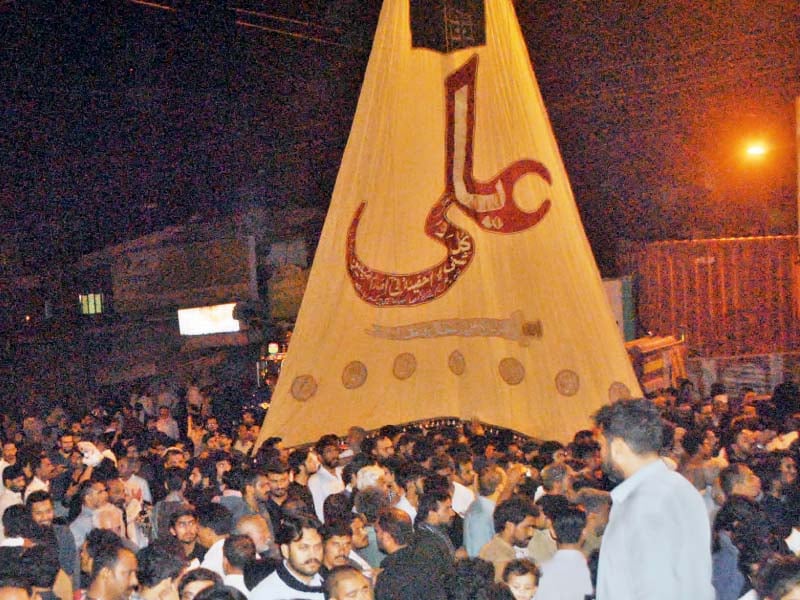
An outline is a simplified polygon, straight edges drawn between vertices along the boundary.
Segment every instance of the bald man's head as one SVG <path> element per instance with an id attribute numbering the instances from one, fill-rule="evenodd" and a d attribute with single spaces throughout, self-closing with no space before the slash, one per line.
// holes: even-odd
<path id="1" fill-rule="evenodd" d="M 247 515 L 238 520 L 235 530 L 235 534 L 245 535 L 251 538 L 256 548 L 256 552 L 260 554 L 269 550 L 273 543 L 273 537 L 268 524 L 262 516 L 258 515 Z"/>

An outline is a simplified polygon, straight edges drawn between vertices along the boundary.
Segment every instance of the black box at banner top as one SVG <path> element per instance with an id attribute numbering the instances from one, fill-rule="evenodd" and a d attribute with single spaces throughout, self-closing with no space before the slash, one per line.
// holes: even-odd
<path id="1" fill-rule="evenodd" d="M 410 0 L 410 18 L 412 37 L 412 46 L 416 48 L 427 48 L 444 53 L 484 45 L 486 36 L 484 0 Z"/>

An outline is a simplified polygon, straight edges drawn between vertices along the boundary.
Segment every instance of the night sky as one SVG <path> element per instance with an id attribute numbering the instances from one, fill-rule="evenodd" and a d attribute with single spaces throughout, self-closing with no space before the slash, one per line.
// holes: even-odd
<path id="1" fill-rule="evenodd" d="M 63 260 L 171 224 L 223 214 L 250 203 L 274 206 L 327 206 L 351 122 L 380 7 L 378 0 L 233 0 L 152 2 L 102 1 L 0 0 L 0 220 L 6 234 L 0 250 L 0 267 L 21 259 L 23 270 Z M 603 273 L 613 275 L 616 238 L 655 239 L 796 232 L 796 169 L 793 101 L 800 93 L 800 3 L 793 0 L 733 1 L 687 0 L 630 2 L 518 0 L 515 4 L 585 226 Z M 771 150 L 761 162 L 749 164 L 740 159 L 746 139 L 765 138 Z"/>

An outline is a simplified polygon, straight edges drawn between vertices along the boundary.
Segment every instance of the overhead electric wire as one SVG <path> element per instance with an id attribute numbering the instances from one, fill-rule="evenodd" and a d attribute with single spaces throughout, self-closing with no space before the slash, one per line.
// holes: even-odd
<path id="1" fill-rule="evenodd" d="M 315 42 L 320 44 L 343 48 L 360 52 L 364 52 L 364 49 L 354 46 L 330 40 L 317 36 L 305 34 L 278 28 L 255 24 L 241 19 L 236 19 L 235 23 L 240 26 L 259 30 L 299 39 Z M 337 34 L 341 32 L 334 28 L 320 26 L 315 24 L 268 13 L 261 13 L 244 9 L 232 8 L 234 12 L 273 19 L 279 21 L 290 22 L 308 27 L 312 27 L 332 31 Z M 177 9 L 171 6 L 147 0 L 127 0 L 131 3 L 170 12 L 177 12 Z"/>
<path id="2" fill-rule="evenodd" d="M 690 48 L 689 54 L 678 59 L 674 58 L 660 59 L 655 55 L 648 60 L 636 60 L 601 68 L 598 74 L 601 80 L 605 77 L 612 78 L 617 74 L 638 70 L 650 71 L 671 69 L 677 75 L 671 79 L 661 79 L 657 77 L 650 81 L 639 81 L 635 88 L 629 85 L 604 82 L 594 86 L 594 93 L 579 92 L 569 100 L 563 99 L 550 100 L 550 104 L 560 108 L 584 108 L 606 99 L 629 101 L 641 101 L 648 97 L 659 95 L 673 95 L 690 94 L 699 89 L 706 89 L 737 82 L 736 74 L 693 75 L 689 77 L 680 77 L 679 72 L 697 63 L 696 57 L 701 57 L 711 51 L 720 52 L 727 46 L 739 48 L 742 40 L 730 40 L 721 42 L 710 42 Z M 366 53 L 365 49 L 312 35 L 237 19 L 236 24 L 243 27 L 340 48 Z M 752 56 L 746 57 L 758 67 L 748 70 L 745 63 L 737 61 L 738 72 L 749 72 L 751 77 L 760 78 L 789 71 L 797 67 L 783 62 L 776 53 L 774 62 L 778 65 L 770 68 L 761 67 Z M 234 7 L 236 13 L 280 21 L 340 33 L 338 29 L 270 13 Z M 173 11 L 175 8 L 147 0 L 127 0 L 133 3 Z M 538 79 L 542 88 L 562 88 L 557 79 Z M 271 65 L 273 69 L 280 70 L 288 78 L 305 79 L 302 75 L 279 67 L 276 63 Z M 747 36 L 757 42 L 758 34 L 752 33 Z M 587 77 L 584 81 L 592 81 Z M 578 91 L 583 86 L 577 86 Z"/>
<path id="3" fill-rule="evenodd" d="M 362 50 L 359 48 L 313 36 L 306 35 L 294 32 L 287 31 L 246 22 L 241 20 L 236 20 L 236 24 L 246 27 L 283 35 L 299 39 L 313 41 L 325 45 L 335 46 L 352 50 Z"/>
<path id="4" fill-rule="evenodd" d="M 145 0 L 127 0 L 134 4 L 142 5 L 167 11 L 171 12 L 175 12 L 178 10 L 173 7 Z"/>
<path id="5" fill-rule="evenodd" d="M 271 19 L 279 21 L 288 22 L 305 26 L 331 31 L 338 34 L 342 34 L 342 30 L 338 28 L 322 25 L 307 21 L 304 21 L 283 16 L 240 8 L 233 8 L 234 12 Z"/>

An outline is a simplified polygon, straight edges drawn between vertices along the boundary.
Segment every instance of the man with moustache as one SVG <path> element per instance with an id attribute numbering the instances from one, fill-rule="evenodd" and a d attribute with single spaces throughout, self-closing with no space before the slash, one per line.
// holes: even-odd
<path id="1" fill-rule="evenodd" d="M 264 468 L 264 472 L 266 476 L 268 492 L 265 506 L 273 526 L 279 524 L 283 517 L 282 507 L 288 498 L 288 492 L 290 480 L 288 466 L 277 458 L 267 463 Z"/>
<path id="2" fill-rule="evenodd" d="M 43 491 L 36 491 L 29 495 L 25 504 L 33 522 L 46 532 L 52 531 L 56 542 L 58 558 L 61 569 L 72 578 L 74 590 L 79 588 L 80 578 L 79 559 L 73 535 L 68 526 L 53 523 L 55 515 L 54 504 L 51 495 Z"/>
<path id="3" fill-rule="evenodd" d="M 651 401 L 644 399 L 624 399 L 603 407 L 593 416 L 599 431 L 604 470 L 613 478 L 622 481 L 611 491 L 612 507 L 601 545 L 596 592 L 596 600 L 632 600 L 642 598 L 650 600 L 672 600 L 679 598 L 698 600 L 713 600 L 715 594 L 711 581 L 712 568 L 710 544 L 710 529 L 703 499 L 691 483 L 682 476 L 669 470 L 658 454 L 662 445 L 663 426 L 658 409 Z"/>
<path id="4" fill-rule="evenodd" d="M 49 457 L 45 453 L 34 457 L 31 461 L 30 466 L 33 476 L 26 489 L 24 495 L 24 500 L 32 493 L 36 491 L 50 491 L 50 481 L 56 474 L 56 470 Z"/>
<path id="5" fill-rule="evenodd" d="M 348 522 L 340 521 L 334 521 L 323 526 L 320 532 L 323 540 L 323 553 L 322 566 L 320 570 L 321 577 L 325 580 L 330 572 L 334 568 L 347 565 L 355 566 L 349 558 L 352 548 L 352 531 Z"/>
<path id="6" fill-rule="evenodd" d="M 270 487 L 267 473 L 262 469 L 251 469 L 246 472 L 244 489 L 243 490 L 243 498 L 247 508 L 239 519 L 245 516 L 252 515 L 258 515 L 266 522 L 270 532 L 270 538 L 274 537 L 273 531 L 274 531 L 271 515 L 267 507 L 269 496 Z"/>
<path id="7" fill-rule="evenodd" d="M 479 551 L 478 556 L 494 565 L 496 582 L 502 581 L 502 574 L 505 567 L 511 560 L 522 558 L 528 558 L 527 547 L 533 535 L 536 522 L 540 514 L 540 509 L 526 497 L 516 496 L 498 504 L 495 509 L 492 517 L 495 534 Z"/>
<path id="8" fill-rule="evenodd" d="M 455 549 L 447 533 L 447 529 L 455 516 L 452 506 L 452 501 L 448 492 L 440 489 L 434 489 L 423 494 L 420 499 L 417 516 L 414 524 L 415 532 L 411 545 L 417 555 L 423 557 L 424 561 L 430 564 L 435 574 L 442 581 L 447 581 L 452 574 L 455 563 Z"/>
<path id="9" fill-rule="evenodd" d="M 317 472 L 309 477 L 308 486 L 314 501 L 314 509 L 319 520 L 324 522 L 324 501 L 330 495 L 343 491 L 345 486 L 341 476 L 342 468 L 338 466 L 340 450 L 338 438 L 332 434 L 328 434 L 321 437 L 315 445 L 315 451 L 320 460 L 321 465 Z"/>
<path id="10" fill-rule="evenodd" d="M 373 572 L 372 568 L 369 564 L 357 551 L 366 548 L 369 544 L 369 534 L 367 528 L 367 521 L 364 515 L 357 513 L 352 513 L 342 519 L 349 524 L 351 535 L 351 550 L 349 555 L 350 563 L 355 565 L 365 576 L 371 580 L 373 579 Z"/>
<path id="11" fill-rule="evenodd" d="M 324 600 L 321 577 L 319 573 L 322 564 L 323 552 L 323 542 L 319 531 L 321 526 L 319 522 L 309 517 L 289 518 L 284 519 L 277 531 L 276 540 L 279 544 L 283 561 L 276 570 L 251 590 L 250 598 L 254 600 L 284 600 L 289 598 L 297 599 Z"/>

